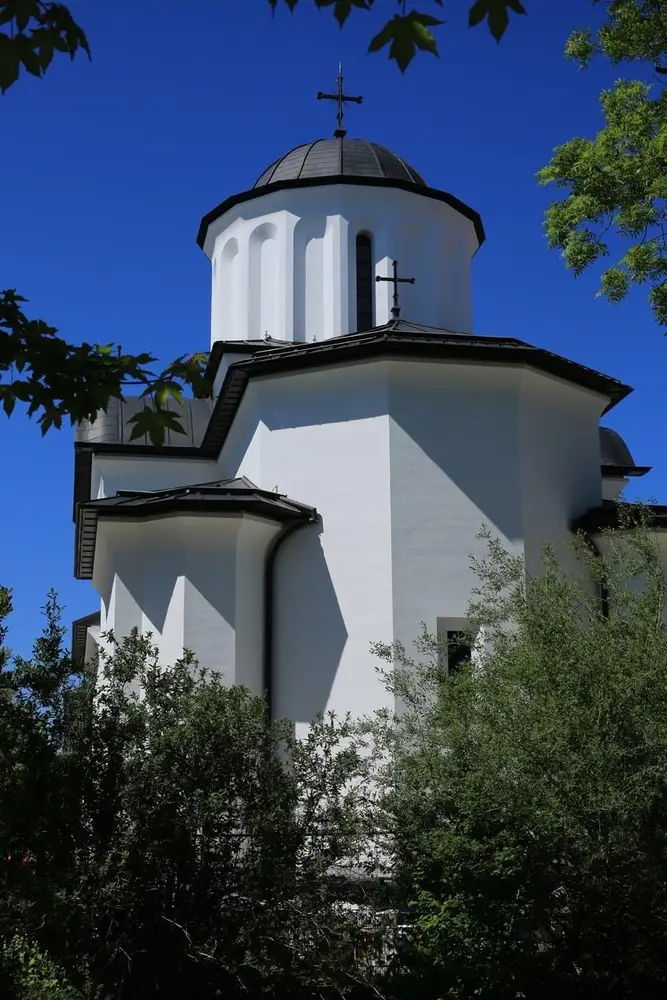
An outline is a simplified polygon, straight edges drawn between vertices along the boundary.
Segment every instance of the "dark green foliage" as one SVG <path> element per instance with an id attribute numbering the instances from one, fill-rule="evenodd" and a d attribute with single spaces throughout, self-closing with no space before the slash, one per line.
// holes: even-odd
<path id="1" fill-rule="evenodd" d="M 471 661 L 454 677 L 445 676 L 437 656 L 437 643 L 425 633 L 415 662 L 399 647 L 378 649 L 388 661 L 398 658 L 399 668 L 388 681 L 408 708 L 398 724 L 389 718 L 376 725 L 376 736 L 393 758 L 384 775 L 379 822 L 396 854 L 395 876 L 414 917 L 410 946 L 403 950 L 397 992 L 435 998 L 597 998 L 658 997 L 667 988 L 667 645 L 665 587 L 660 554 L 639 510 L 636 534 L 607 536 L 604 561 L 578 543 L 584 579 L 606 584 L 611 609 L 606 617 L 596 590 L 563 575 L 552 552 L 546 552 L 543 575 L 525 585 L 523 563 L 492 542 L 489 559 L 478 567 L 483 585 L 469 615 L 479 639 Z"/>
<path id="2" fill-rule="evenodd" d="M 419 50 L 438 55 L 438 44 L 430 28 L 444 24 L 444 20 L 432 13 L 407 8 L 406 0 L 398 0 L 395 4 L 397 11 L 373 36 L 369 44 L 368 53 L 378 52 L 388 47 L 388 55 L 404 73 Z M 510 11 L 524 15 L 526 11 L 520 0 L 478 0 L 470 6 L 469 17 L 470 28 L 485 21 L 493 37 L 499 42 L 509 25 Z M 378 3 L 374 0 L 312 0 L 318 9 L 330 8 L 341 28 L 355 9 L 368 12 L 381 11 L 382 16 L 386 16 L 387 5 Z M 445 0 L 430 0 L 439 13 L 446 7 Z M 296 10 L 299 0 L 284 0 L 290 11 Z M 269 0 L 269 5 L 274 13 L 278 5 L 278 0 Z"/>
<path id="3" fill-rule="evenodd" d="M 307 740 L 297 741 L 291 724 L 268 720 L 264 701 L 239 688 L 225 688 L 215 674 L 204 678 L 189 656 L 167 670 L 160 669 L 150 638 L 134 635 L 117 644 L 111 635 L 100 665 L 76 676 L 63 650 L 57 603 L 52 595 L 47 606 L 47 626 L 30 659 L 2 671 L 4 698 L 0 704 L 0 974 L 12 985 L 11 1000 L 35 1000 L 25 985 L 31 976 L 62 984 L 53 1000 L 88 1000 L 94 987 L 101 999 L 200 996 L 335 997 L 364 994 L 367 971 L 359 964 L 360 916 L 340 903 L 348 894 L 350 866 L 361 872 L 366 864 L 363 798 L 370 760 L 361 755 L 350 726 L 327 718 L 316 725 Z"/>
<path id="4" fill-rule="evenodd" d="M 63 4 L 38 0 L 0 0 L 0 92 L 4 93 L 17 80 L 22 69 L 38 77 L 43 76 L 57 51 L 66 54 L 72 59 L 80 49 L 90 57 L 90 51 L 86 35 Z"/>
<path id="5" fill-rule="evenodd" d="M 27 404 L 28 415 L 38 414 L 43 434 L 53 427 L 60 428 L 65 417 L 72 423 L 94 418 L 98 412 L 106 409 L 112 398 L 122 399 L 124 389 L 135 386 L 146 399 L 146 407 L 130 419 L 134 424 L 132 438 L 148 434 L 154 444 L 161 445 L 164 441 L 165 430 L 182 431 L 177 413 L 169 409 L 169 399 L 179 404 L 183 398 L 183 387 L 187 386 L 198 396 L 208 395 L 210 388 L 203 375 L 207 354 L 178 358 L 158 375 L 146 367 L 156 360 L 150 354 L 124 355 L 109 345 L 71 345 L 57 335 L 57 331 L 41 320 L 29 320 L 23 311 L 25 300 L 12 289 L 0 293 L 0 401 L 6 415 L 11 416 L 17 401 Z"/>

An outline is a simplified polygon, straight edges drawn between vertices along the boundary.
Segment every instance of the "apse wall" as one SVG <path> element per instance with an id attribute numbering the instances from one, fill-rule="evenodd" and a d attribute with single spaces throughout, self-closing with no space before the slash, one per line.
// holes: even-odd
<path id="1" fill-rule="evenodd" d="M 552 541 L 568 559 L 571 521 L 601 501 L 598 419 L 607 399 L 542 373 L 518 366 L 379 360 L 251 381 L 220 457 L 222 476 L 248 475 L 258 484 L 317 507 L 321 521 L 294 534 L 280 551 L 276 567 L 274 599 L 274 711 L 304 726 L 320 710 L 362 713 L 393 704 L 378 676 L 371 643 L 398 640 L 410 647 L 424 622 L 433 633 L 441 620 L 463 619 L 477 579 L 470 556 L 484 557 L 487 543 L 478 534 L 485 525 L 511 553 L 524 556 L 529 574 L 539 570 L 543 541 Z"/>
<path id="2" fill-rule="evenodd" d="M 478 245 L 473 223 L 444 202 L 415 192 L 389 188 L 336 184 L 268 193 L 239 204 L 211 225 L 204 248 L 212 262 L 212 307 L 211 342 L 269 337 L 296 342 L 319 340 L 354 332 L 357 328 L 357 285 L 356 240 L 359 233 L 370 234 L 373 276 L 388 277 L 393 259 L 399 260 L 399 275 L 416 279 L 415 285 L 400 285 L 402 317 L 413 322 L 463 332 L 472 331 L 470 261 Z M 392 287 L 388 281 L 373 285 L 373 325 L 381 325 L 391 319 Z"/>
<path id="3" fill-rule="evenodd" d="M 119 640 L 136 627 L 143 633 L 150 632 L 164 666 L 175 663 L 182 655 L 184 646 L 194 652 L 200 667 L 220 673 L 226 684 L 242 684 L 258 695 L 264 691 L 262 617 L 264 594 L 264 571 L 267 549 L 279 525 L 248 516 L 173 515 L 149 520 L 99 519 L 93 583 L 101 599 L 101 632 L 112 629 Z"/>

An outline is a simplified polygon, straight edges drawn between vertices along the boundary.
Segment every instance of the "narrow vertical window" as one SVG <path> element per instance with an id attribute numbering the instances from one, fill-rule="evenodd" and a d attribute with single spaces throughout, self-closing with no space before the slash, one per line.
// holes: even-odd
<path id="1" fill-rule="evenodd" d="M 469 624 L 465 618 L 447 617 L 448 618 L 437 618 L 438 662 L 444 673 L 452 676 L 458 674 L 464 664 L 470 661 L 473 651 L 473 637 L 470 631 Z"/>
<path id="2" fill-rule="evenodd" d="M 361 233 L 356 236 L 356 281 L 357 303 L 357 331 L 363 331 L 371 329 L 374 323 L 374 293 L 373 270 L 371 236 Z"/>
<path id="3" fill-rule="evenodd" d="M 472 652 L 469 636 L 463 630 L 447 630 L 446 635 L 446 645 L 447 667 L 450 676 L 458 674 L 463 664 L 469 660 Z"/>

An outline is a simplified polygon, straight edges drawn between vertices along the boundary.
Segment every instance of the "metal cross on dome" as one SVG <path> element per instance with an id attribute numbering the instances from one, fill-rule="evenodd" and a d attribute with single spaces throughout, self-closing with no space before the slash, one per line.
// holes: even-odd
<path id="1" fill-rule="evenodd" d="M 376 282 L 380 282 L 384 281 L 393 283 L 393 306 L 391 311 L 393 320 L 397 320 L 400 316 L 400 312 L 398 292 L 398 283 L 407 283 L 414 284 L 416 280 L 414 277 L 404 278 L 398 276 L 398 263 L 395 259 L 392 263 L 392 276 L 382 277 L 384 276 L 376 276 Z"/>
<path id="2" fill-rule="evenodd" d="M 343 128 L 344 104 L 350 102 L 361 104 L 363 100 L 363 96 L 349 96 L 344 94 L 343 83 L 342 63 L 339 63 L 337 82 L 337 93 L 330 93 L 318 92 L 317 97 L 318 100 L 326 99 L 336 101 L 337 103 L 337 128 L 334 132 L 335 138 L 343 138 L 347 131 Z"/>

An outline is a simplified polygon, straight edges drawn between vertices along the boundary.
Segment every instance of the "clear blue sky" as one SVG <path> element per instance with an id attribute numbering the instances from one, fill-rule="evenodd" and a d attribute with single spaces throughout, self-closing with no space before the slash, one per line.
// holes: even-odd
<path id="1" fill-rule="evenodd" d="M 355 13 L 340 33 L 329 11 L 318 12 L 305 0 L 291 17 L 285 8 L 272 20 L 266 0 L 120 0 L 114 3 L 77 0 L 69 5 L 88 32 L 95 59 L 56 60 L 43 82 L 26 76 L 0 100 L 3 154 L 0 160 L 0 287 L 15 287 L 30 299 L 29 314 L 47 319 L 72 341 L 119 342 L 126 351 L 150 350 L 162 359 L 209 348 L 209 263 L 194 242 L 200 217 L 228 195 L 248 188 L 267 164 L 296 144 L 331 134 L 332 106 L 315 100 L 316 91 L 333 87 L 339 58 L 343 60 L 350 93 L 364 93 L 364 104 L 347 111 L 349 132 L 388 145 L 409 161 L 435 186 L 453 193 L 482 213 L 488 239 L 474 261 L 475 329 L 479 334 L 515 336 L 630 382 L 636 390 L 607 420 L 625 436 L 638 463 L 656 467 L 640 484 L 641 497 L 667 501 L 667 457 L 664 453 L 664 383 L 667 343 L 652 320 L 642 292 L 616 308 L 594 299 L 595 275 L 574 280 L 544 243 L 541 220 L 550 193 L 535 186 L 534 175 L 556 145 L 576 134 L 592 136 L 600 124 L 597 95 L 617 74 L 603 64 L 581 74 L 561 57 L 570 28 L 590 21 L 596 10 L 582 0 L 525 0 L 531 16 L 515 19 L 505 40 L 498 47 L 484 29 L 466 30 L 467 0 L 447 0 L 448 25 L 439 30 L 441 60 L 425 55 L 403 77 L 384 55 L 366 56 L 366 43 L 378 24 L 395 10 L 394 0 L 376 0 L 374 14 Z M 52 586 L 62 595 L 68 621 L 98 607 L 92 585 L 73 580 L 72 435 L 68 428 L 42 436 L 18 408 L 9 422 L 0 414 L 2 546 L 0 580 L 14 587 L 15 604 L 10 645 L 26 654 L 38 629 L 45 592 Z"/>

